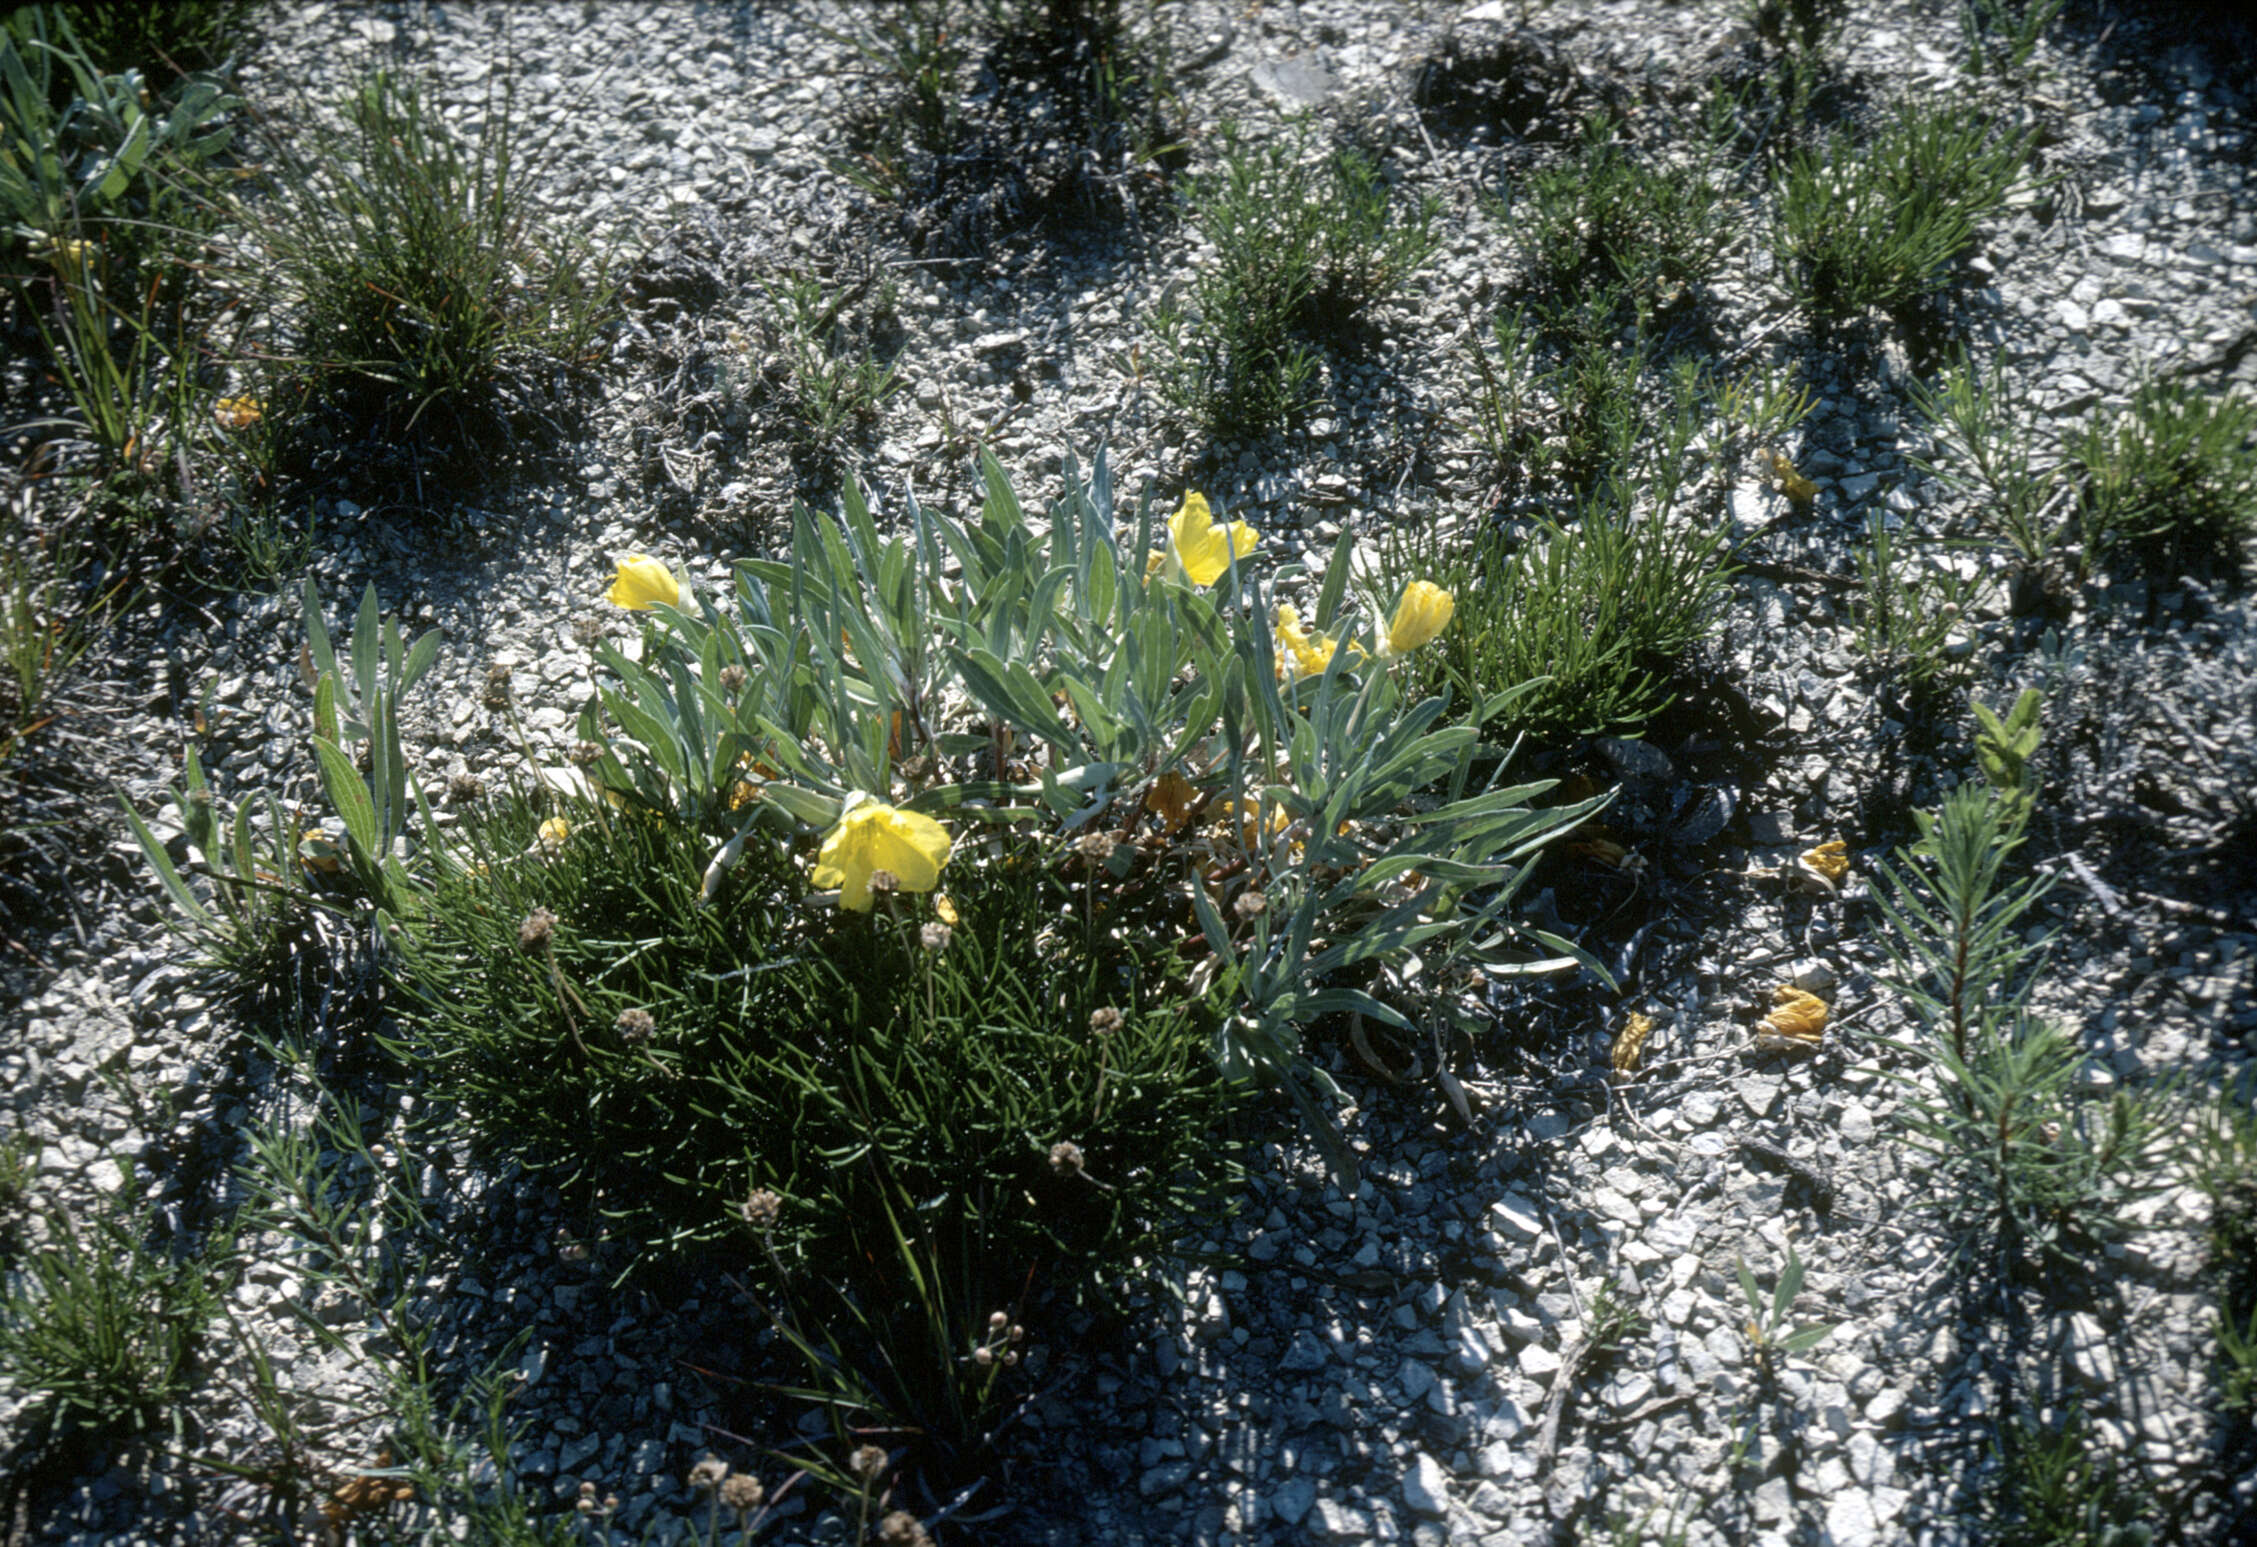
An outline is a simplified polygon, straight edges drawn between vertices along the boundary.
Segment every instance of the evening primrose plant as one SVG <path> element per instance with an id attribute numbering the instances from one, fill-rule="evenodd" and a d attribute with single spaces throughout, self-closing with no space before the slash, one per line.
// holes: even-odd
<path id="1" fill-rule="evenodd" d="M 1534 806 L 1548 785 L 1503 785 L 1503 761 L 1479 744 L 1479 727 L 1515 696 L 1496 693 L 1444 728 L 1445 698 L 1405 695 L 1394 664 L 1444 633 L 1455 602 L 1425 580 L 1361 607 L 1350 595 L 1352 545 L 1344 538 L 1321 573 L 1254 569 L 1262 538 L 1248 522 L 1220 519 L 1196 492 L 1163 518 L 1148 495 L 1122 524 L 1103 455 L 1085 477 L 1074 464 L 1045 527 L 1029 522 L 1005 474 L 990 458 L 978 519 L 962 523 L 909 499 L 897 534 L 881 538 L 865 501 L 850 488 L 837 521 L 795 511 L 790 561 L 742 561 L 729 604 L 652 608 L 639 660 L 607 647 L 600 657 L 612 680 L 580 722 L 588 778 L 615 796 L 714 830 L 717 846 L 700 894 L 711 905 L 748 849 L 825 833 L 813 882 L 862 910 L 872 869 L 906 893 L 931 889 L 950 843 L 1029 861 L 1067 847 L 1096 858 L 1081 883 L 1091 894 L 1135 892 L 1163 935 L 1200 959 L 1191 981 L 1217 1018 L 1216 1050 L 1224 1070 L 1281 1085 L 1322 1135 L 1329 1085 L 1301 1053 L 1302 1030 L 1327 1017 L 1359 1016 L 1410 1032 L 1407 977 L 1446 963 L 1470 979 L 1584 961 L 1572 945 L 1516 925 L 1510 902 L 1536 851 L 1592 808 Z M 1310 612 L 1274 598 L 1285 586 L 1314 594 Z"/>

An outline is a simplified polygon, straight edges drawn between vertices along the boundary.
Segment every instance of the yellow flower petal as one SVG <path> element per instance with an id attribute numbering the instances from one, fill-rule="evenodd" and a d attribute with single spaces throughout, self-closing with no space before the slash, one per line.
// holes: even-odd
<path id="1" fill-rule="evenodd" d="M 1427 580 L 1414 580 L 1406 586 L 1390 625 L 1382 653 L 1391 657 L 1408 654 L 1434 639 L 1449 622 L 1454 612 L 1453 594 Z"/>
<path id="2" fill-rule="evenodd" d="M 937 885 L 939 872 L 951 853 L 951 842 L 945 829 L 931 817 L 869 801 L 848 811 L 824 839 L 812 877 L 814 886 L 840 889 L 840 906 L 851 911 L 868 911 L 872 905 L 870 879 L 877 871 L 891 872 L 900 891 L 929 892 Z"/>
<path id="3" fill-rule="evenodd" d="M 616 580 L 607 595 L 608 601 L 628 610 L 646 610 L 655 604 L 680 605 L 680 590 L 677 581 L 664 564 L 646 555 L 637 554 L 619 561 Z"/>
<path id="4" fill-rule="evenodd" d="M 571 832 L 570 823 L 561 816 L 544 819 L 538 830 L 538 845 L 544 851 L 550 853 L 560 852 L 568 840 Z"/>
<path id="5" fill-rule="evenodd" d="M 1829 892 L 1837 891 L 1848 875 L 1849 865 L 1846 842 L 1842 840 L 1832 840 L 1805 851 L 1798 857 L 1797 870 Z"/>
<path id="6" fill-rule="evenodd" d="M 1769 454 L 1770 470 L 1774 484 L 1790 501 L 1798 504 L 1807 503 L 1813 499 L 1818 491 L 1817 485 L 1799 472 L 1788 458 L 1774 449 Z"/>
<path id="7" fill-rule="evenodd" d="M 1168 554 L 1192 584 L 1203 587 L 1212 585 L 1226 573 L 1233 558 L 1245 558 L 1258 545 L 1259 535 L 1247 522 L 1233 521 L 1226 527 L 1217 526 L 1203 494 L 1187 493 L 1183 504 L 1168 522 Z"/>
<path id="8" fill-rule="evenodd" d="M 1627 1076 L 1635 1072 L 1641 1063 L 1643 1048 L 1654 1027 L 1654 1022 L 1650 1017 L 1641 1013 L 1632 1013 L 1621 1030 L 1615 1035 L 1610 1048 L 1610 1063 L 1617 1076 Z"/>
<path id="9" fill-rule="evenodd" d="M 1276 669 L 1279 680 L 1289 682 L 1298 677 L 1320 675 L 1326 670 L 1337 648 L 1337 640 L 1329 636 L 1309 634 L 1302 625 L 1296 607 L 1281 602 L 1276 609 L 1274 633 L 1279 647 L 1276 653 Z"/>

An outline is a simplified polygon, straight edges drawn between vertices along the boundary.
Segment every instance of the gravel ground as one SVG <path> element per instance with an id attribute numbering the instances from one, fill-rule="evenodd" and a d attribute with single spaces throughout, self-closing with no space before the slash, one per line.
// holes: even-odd
<path id="1" fill-rule="evenodd" d="M 2229 1473 L 2201 1397 L 2211 1357 L 2196 1193 L 2164 1192 L 2102 1275 L 2067 1292 L 1971 1306 L 1920 1203 L 1934 1183 L 1893 1129 L 1909 1076 L 1865 882 L 1814 899 L 1773 876 L 1804 845 L 1840 836 L 1869 861 L 1964 767 L 1965 752 L 1921 733 L 1848 649 L 1852 541 L 1873 509 L 1936 535 L 1966 508 L 1920 469 L 1908 363 L 1894 348 L 1856 368 L 1807 353 L 1816 408 L 1795 458 L 1821 491 L 1803 510 L 1754 485 L 1731 494 L 1751 562 L 1689 700 L 1642 743 L 1599 743 L 1553 759 L 1624 787 L 1611 817 L 1648 863 L 1638 881 L 1563 872 L 1539 901 L 1623 969 L 1620 999 L 1565 985 L 1499 998 L 1497 1029 L 1463 1069 L 1470 1122 L 1435 1089 L 1336 1055 L 1366 1179 L 1347 1197 L 1300 1147 L 1261 1149 L 1241 1211 L 1168 1270 L 1174 1288 L 1119 1324 L 1061 1327 L 1042 1349 L 1005 1492 L 964 1506 L 965 1541 L 1528 1543 L 1607 1538 L 1777 1544 L 1971 1541 L 1992 1413 L 2035 1380 L 2177 1505 L 2162 1539 L 2252 1540 L 2257 1484 Z M 595 606 L 617 553 L 647 549 L 712 582 L 838 472 L 791 450 L 756 382 L 775 341 L 765 280 L 793 266 L 890 283 L 899 390 L 844 453 L 880 498 L 961 499 L 974 442 L 989 444 L 1027 492 L 1102 439 L 1125 482 L 1222 494 L 1284 550 L 1486 507 L 1462 350 L 1511 277 L 1509 233 L 1483 199 L 1520 148 L 1426 124 L 1411 105 L 1422 62 L 1501 33 L 1511 6 L 1356 2 L 1169 5 L 1196 163 L 1217 125 L 1310 108 L 1385 155 L 1391 177 L 1441 201 L 1444 246 L 1331 409 L 1274 442 L 1204 447 L 1173 424 L 1128 363 L 1153 303 L 1199 257 L 1189 228 L 1155 215 L 1127 236 L 1014 241 L 957 262 L 833 171 L 843 112 L 873 89 L 843 35 L 867 19 L 852 7 L 788 4 L 299 7 L 276 17 L 244 77 L 254 100 L 318 101 L 368 61 L 427 64 L 464 120 L 507 78 L 554 209 L 628 254 L 631 308 L 578 443 L 525 477 L 420 511 L 371 490 L 325 496 L 316 579 L 335 616 L 366 583 L 447 647 L 407 730 L 422 777 L 506 776 L 520 754 L 481 693 L 490 666 L 510 664 L 533 740 L 560 760 L 590 678 L 571 623 Z M 2015 681 L 2049 687 L 2046 795 L 2032 854 L 2061 878 L 2045 919 L 2063 932 L 2043 1004 L 2086 1038 L 2095 1083 L 2220 1073 L 2256 1049 L 2257 650 L 2249 600 L 2187 584 L 2088 591 L 2046 651 L 2003 614 L 1967 620 L 1993 702 Z M 2204 16 L 2071 10 L 2024 99 L 2058 183 L 1985 226 L 1966 305 L 1970 335 L 2065 425 L 2156 371 L 2252 385 L 2257 258 L 2248 39 Z M 767 1443 L 713 1371 L 753 1362 L 746 1306 L 721 1283 L 611 1292 L 603 1266 L 556 1250 L 563 1203 L 535 1181 L 467 1172 L 453 1205 L 461 1256 L 425 1287 L 464 1369 L 523 1332 L 520 1474 L 567 1506 L 583 1478 L 620 1495 L 628 1535 L 688 1518 L 690 1462 Z M 111 832 L 66 872 L 73 895 L 0 1022 L 0 1069 L 15 1122 L 41 1144 L 44 1195 L 80 1206 L 128 1176 L 183 1219 L 211 1198 L 248 1120 L 289 1110 L 236 1052 L 126 839 Z M 314 802 L 294 596 L 240 592 L 155 608 L 124 630 L 103 768 L 143 813 L 158 812 L 202 684 L 215 678 L 205 756 L 222 788 Z M 1537 16 L 1571 95 L 1659 113 L 1675 86 L 1724 69 L 1746 38 L 1727 5 L 1561 2 Z M 230 1541 L 251 1534 L 210 1476 L 147 1445 L 29 1493 L 16 1540 Z M 1873 95 L 1963 93 L 1954 11 L 1857 3 L 1839 51 L 1854 89 Z M 1754 1378 L 1734 1260 L 1770 1279 L 1791 1244 L 1810 1268 L 1798 1315 L 1840 1327 L 1768 1388 Z M 1832 973 L 1839 1029 L 1807 1060 L 1749 1053 L 1757 997 L 1779 974 Z M 302 1351 L 289 1379 L 349 1403 L 350 1375 L 281 1330 L 297 1281 L 254 1271 L 231 1307 Z M 1759 244 L 1741 243 L 1714 298 L 1729 336 L 1751 337 L 1783 316 Z M 1659 1024 L 1636 1082 L 1607 1080 L 1607 1039 L 1633 1009 Z M 1601 1290 L 1647 1318 L 1613 1355 L 1585 1352 Z M 795 1506 L 772 1539 L 845 1538 Z M 1754 1485 L 1730 1483 L 1731 1446 L 1756 1430 Z M 255 1444 L 247 1419 L 222 1420 L 205 1451 Z"/>

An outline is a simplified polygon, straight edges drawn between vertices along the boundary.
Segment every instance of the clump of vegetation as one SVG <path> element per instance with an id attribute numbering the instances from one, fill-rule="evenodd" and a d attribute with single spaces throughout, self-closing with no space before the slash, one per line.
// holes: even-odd
<path id="1" fill-rule="evenodd" d="M 1887 515 L 1876 513 L 1867 519 L 1865 542 L 1855 554 L 1860 585 L 1852 601 L 1856 648 L 1879 673 L 1896 681 L 1916 701 L 1929 702 L 1970 675 L 1975 650 L 1965 622 L 1978 585 L 1947 563 L 1940 563 L 1903 534 L 1891 529 Z"/>
<path id="2" fill-rule="evenodd" d="M 1134 225 L 1177 152 L 1170 123 L 1171 85 L 1167 28 L 1154 7 L 1129 0 L 909 0 L 879 9 L 860 31 L 833 34 L 871 64 L 881 89 L 850 116 L 851 155 L 836 168 L 874 195 L 901 207 L 920 244 L 950 251 L 975 251 L 1003 234 L 1046 226 Z"/>
<path id="3" fill-rule="evenodd" d="M 1582 294 L 1597 286 L 1620 298 L 1642 324 L 1682 305 L 1713 275 L 1727 236 L 1725 191 L 1707 169 L 1695 162 L 1667 163 L 1622 144 L 1620 123 L 1602 113 L 1588 121 L 1576 156 L 1530 175 L 1508 213 L 1527 258 L 1530 286 L 1545 292 Z"/>
<path id="4" fill-rule="evenodd" d="M 1159 375 L 1168 400 L 1195 416 L 1212 434 L 1266 434 L 1289 422 L 1315 395 L 1326 345 L 1348 343 L 1371 309 L 1401 289 L 1435 252 L 1434 205 L 1428 199 L 1400 209 L 1374 163 L 1352 148 L 1311 153 L 1306 132 L 1252 146 L 1226 126 L 1220 167 L 1191 179 L 1186 198 L 1193 221 L 1215 251 L 1184 289 L 1154 313 Z"/>
<path id="5" fill-rule="evenodd" d="M 1862 146 L 1837 131 L 1822 144 L 1800 148 L 1787 157 L 1774 186 L 1773 250 L 1794 299 L 1822 327 L 1834 326 L 1876 310 L 1898 315 L 1941 292 L 1948 285 L 1952 266 L 1973 247 L 1981 221 L 1997 209 L 2022 175 L 2028 135 L 1998 132 L 1980 116 L 1905 103 Z"/>
<path id="6" fill-rule="evenodd" d="M 1524 733 L 1552 743 L 1582 735 L 1635 730 L 1668 705 L 1670 673 L 1711 631 L 1725 600 L 1730 569 L 1729 537 L 1721 530 L 1621 510 L 1594 500 L 1575 521 L 1545 523 L 1520 537 L 1489 527 L 1461 546 L 1403 540 L 1388 551 L 1391 573 L 1428 572 L 1461 599 L 1457 625 L 1422 669 L 1435 685 L 1451 684 L 1462 697 L 1475 683 L 1527 684 L 1491 725 L 1503 737 Z"/>
<path id="7" fill-rule="evenodd" d="M 1435 729 L 1446 700 L 1413 693 L 1412 660 L 1449 632 L 1453 598 L 1426 579 L 1358 605 L 1343 542 L 1301 610 L 1268 606 L 1254 573 L 1260 534 L 1191 496 L 1163 523 L 1145 503 L 1122 544 L 1103 461 L 1033 530 L 992 460 L 984 509 L 969 525 L 911 506 L 903 535 L 884 540 L 857 493 L 836 522 L 797 512 L 789 562 L 746 561 L 733 597 L 699 602 L 656 560 L 625 563 L 610 599 L 646 616 L 637 656 L 600 645 L 601 703 L 583 712 L 575 762 L 449 829 L 433 826 L 399 755 L 397 703 L 429 656 L 364 612 L 350 653 L 314 641 L 316 753 L 343 830 L 316 850 L 336 872 L 321 909 L 382 910 L 405 1028 L 397 1051 L 494 1146 L 551 1171 L 639 1256 L 725 1252 L 742 1261 L 837 1424 L 914 1430 L 920 1468 L 949 1477 L 983 1457 L 1036 1306 L 1107 1291 L 1226 1190 L 1236 1163 L 1215 1141 L 1258 1086 L 1287 1096 L 1345 1177 L 1355 1168 L 1330 1119 L 1331 1084 L 1301 1050 L 1307 1028 L 1344 1012 L 1408 1031 L 1415 1001 L 1577 950 L 1516 926 L 1510 906 L 1530 855 L 1597 804 L 1534 807 L 1541 785 L 1500 789 L 1473 731 L 1514 697 L 1485 694 L 1464 727 Z M 203 899 L 141 828 L 153 864 L 198 930 L 256 927 Z M 208 852 L 241 826 L 214 810 L 196 843 Z"/>
<path id="8" fill-rule="evenodd" d="M 2249 542 L 2257 533 L 2257 405 L 2238 395 L 2208 393 L 2180 383 L 2144 382 L 2120 412 L 2096 416 L 2070 438 L 2067 456 L 2082 478 L 2078 520 L 2092 556 L 2127 563 L 2161 579 L 2186 573 L 2216 574 L 2238 579 L 2247 567 Z"/>
<path id="9" fill-rule="evenodd" d="M 280 186 L 270 204 L 245 213 L 247 226 L 259 232 L 295 312 L 298 352 L 308 363 L 311 409 L 338 407 L 373 425 L 389 441 L 465 450 L 508 422 L 508 407 L 547 385 L 554 368 L 583 364 L 609 309 L 613 288 L 608 266 L 582 235 L 550 229 L 535 207 L 522 164 L 530 152 L 505 96 L 488 102 L 475 138 L 465 144 L 430 104 L 424 85 L 379 70 L 363 81 L 345 106 L 345 128 L 316 132 L 312 146 L 269 145 Z"/>
<path id="10" fill-rule="evenodd" d="M 168 1422 L 189 1389 L 194 1353 L 216 1307 L 201 1264 L 176 1260 L 144 1238 L 141 1222 L 107 1211 L 83 1225 L 60 1212 L 49 1216 L 47 1239 L 28 1248 L 0 1290 L 0 1372 L 39 1403 L 42 1422 L 59 1437 L 112 1436 L 157 1428 Z"/>
<path id="11" fill-rule="evenodd" d="M 1960 785 L 1936 812 L 1917 812 L 1922 837 L 1881 867 L 1877 899 L 1889 924 L 1894 983 L 1919 1027 L 1912 1048 L 1928 1066 L 1935 1084 L 1906 1103 L 1913 1142 L 1932 1157 L 1948 1183 L 1933 1195 L 1967 1260 L 1991 1264 L 2004 1279 L 2040 1265 L 2082 1260 L 2122 1224 L 2124 1207 L 2162 1186 L 2159 1166 L 2179 1123 L 2170 1092 L 2156 1088 L 2094 1090 L 2076 1037 L 2029 1007 L 2049 932 L 2030 926 L 2051 878 L 2010 876 L 2008 861 L 2023 843 L 2032 805 L 2023 770 L 2036 748 L 2037 708 L 2025 699 L 2004 724 L 1994 716 L 1985 725 L 1987 779 Z"/>

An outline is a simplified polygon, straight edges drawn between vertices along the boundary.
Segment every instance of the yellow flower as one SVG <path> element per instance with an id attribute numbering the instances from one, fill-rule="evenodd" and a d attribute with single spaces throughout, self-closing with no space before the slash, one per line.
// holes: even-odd
<path id="1" fill-rule="evenodd" d="M 1391 622 L 1382 650 L 1383 656 L 1392 657 L 1408 654 L 1434 639 L 1449 622 L 1454 610 L 1454 598 L 1451 593 L 1428 581 L 1416 579 L 1406 587 Z"/>
<path id="2" fill-rule="evenodd" d="M 1623 1027 L 1613 1038 L 1610 1048 L 1610 1062 L 1618 1079 L 1634 1074 L 1640 1066 L 1644 1046 L 1655 1026 L 1651 1017 L 1641 1013 L 1631 1013 Z"/>
<path id="3" fill-rule="evenodd" d="M 559 852 L 563 849 L 570 836 L 571 828 L 567 820 L 561 816 L 545 819 L 539 826 L 537 843 L 542 852 L 552 854 Z"/>
<path id="4" fill-rule="evenodd" d="M 1279 680 L 1289 682 L 1297 677 L 1320 675 L 1327 669 L 1339 642 L 1331 636 L 1312 635 L 1303 628 L 1297 609 L 1290 604 L 1281 603 L 1276 607 L 1275 634 L 1279 649 L 1276 656 L 1276 667 Z"/>
<path id="5" fill-rule="evenodd" d="M 213 410 L 215 419 L 222 428 L 232 431 L 244 430 L 258 423 L 263 417 L 263 407 L 257 399 L 244 396 L 223 398 L 217 401 Z"/>
<path id="6" fill-rule="evenodd" d="M 945 893 L 935 894 L 934 903 L 935 912 L 941 921 L 950 926 L 957 926 L 961 924 L 960 912 Z"/>
<path id="7" fill-rule="evenodd" d="M 897 891 L 932 892 L 952 847 L 947 831 L 933 818 L 864 799 L 862 804 L 851 804 L 823 841 L 811 880 L 819 888 L 840 888 L 840 906 L 851 911 L 868 911 L 872 908 L 871 877 L 878 872 L 890 873 Z"/>
<path id="8" fill-rule="evenodd" d="M 1775 449 L 1767 454 L 1772 480 L 1779 491 L 1795 504 L 1805 504 L 1814 499 L 1818 491 L 1817 485 L 1798 471 L 1789 459 Z"/>
<path id="9" fill-rule="evenodd" d="M 1807 885 L 1830 894 L 1837 893 L 1848 875 L 1850 864 L 1845 840 L 1832 840 L 1805 851 L 1798 857 L 1795 868 L 1796 874 Z"/>
<path id="10" fill-rule="evenodd" d="M 1148 566 L 1148 576 L 1163 567 L 1170 559 L 1194 586 L 1210 586 L 1224 575 L 1234 557 L 1243 558 L 1252 552 L 1260 539 L 1254 529 L 1244 521 L 1230 522 L 1227 527 L 1216 525 L 1204 495 L 1188 492 L 1183 504 L 1167 523 L 1168 547 L 1152 554 Z"/>
<path id="11" fill-rule="evenodd" d="M 661 562 L 646 555 L 637 554 L 620 561 L 615 581 L 607 595 L 607 601 L 629 610 L 646 610 L 655 604 L 680 605 L 680 588 L 672 573 Z"/>

